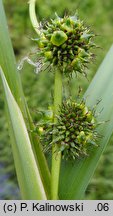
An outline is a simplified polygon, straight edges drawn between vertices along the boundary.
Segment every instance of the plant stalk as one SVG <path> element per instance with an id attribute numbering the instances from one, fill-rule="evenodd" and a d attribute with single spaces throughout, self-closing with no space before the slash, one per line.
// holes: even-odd
<path id="1" fill-rule="evenodd" d="M 30 18 L 32 25 L 33 26 L 35 30 L 38 35 L 39 38 L 40 36 L 39 23 L 38 23 L 36 15 L 35 8 L 36 0 L 30 0 L 29 3 L 29 12 Z"/>
<path id="2" fill-rule="evenodd" d="M 57 200 L 58 198 L 58 192 L 59 180 L 60 170 L 61 158 L 61 154 L 62 153 L 58 152 L 58 146 L 57 144 L 53 144 L 52 149 L 52 162 L 51 179 L 51 199 L 53 200 Z M 55 75 L 54 93 L 54 123 L 58 122 L 56 117 L 58 114 L 59 110 L 59 106 L 61 106 L 62 102 L 62 74 L 60 70 L 56 70 Z"/>

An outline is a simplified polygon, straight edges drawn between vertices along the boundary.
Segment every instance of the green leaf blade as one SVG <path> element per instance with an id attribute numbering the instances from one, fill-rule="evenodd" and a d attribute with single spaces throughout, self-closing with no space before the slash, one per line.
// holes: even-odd
<path id="1" fill-rule="evenodd" d="M 113 59 L 112 61 L 113 55 L 113 46 L 112 46 L 100 67 L 97 72 L 94 78 L 86 92 L 84 96 L 87 105 L 91 107 L 93 107 L 97 102 L 97 101 L 101 99 L 101 102 L 96 106 L 97 113 L 100 112 L 100 114 L 98 117 L 98 121 L 109 121 L 105 123 L 98 127 L 98 133 L 102 135 L 104 137 L 103 138 L 99 140 L 98 147 L 93 150 L 89 157 L 85 158 L 81 160 L 77 160 L 73 163 L 69 162 L 63 162 L 62 165 L 61 173 L 60 186 L 60 193 L 59 195 L 60 199 L 82 199 L 85 191 L 94 172 L 98 164 L 100 157 L 104 150 L 112 134 L 113 130 Z"/>
<path id="2" fill-rule="evenodd" d="M 42 147 L 37 136 L 33 133 L 30 131 L 34 130 L 34 126 L 33 121 L 30 115 L 29 111 L 24 95 L 19 71 L 17 71 L 17 67 L 13 49 L 9 33 L 8 28 L 7 22 L 3 5 L 3 1 L 1 0 L 0 1 L 0 64 L 3 70 L 9 87 L 14 97 L 18 104 L 19 108 L 20 108 L 23 115 L 25 121 L 29 128 L 29 135 L 33 149 L 34 153 L 37 163 L 37 165 L 40 170 L 41 176 L 46 192 L 48 195 L 49 197 L 50 189 L 50 173 L 48 167 L 47 162 L 42 150 Z M 46 179 L 45 177 L 46 175 Z"/>
<path id="3" fill-rule="evenodd" d="M 21 112 L 10 90 L 4 75 L 1 68 L 0 69 L 0 74 L 2 79 L 2 83 L 4 88 L 6 103 L 7 105 L 10 122 L 10 126 L 12 127 L 12 137 L 13 139 L 12 146 L 14 158 L 17 174 L 18 179 L 23 199 L 47 199 L 46 196 L 40 174 L 39 170 L 38 170 L 34 155 L 32 149 L 29 137 L 24 120 Z"/>

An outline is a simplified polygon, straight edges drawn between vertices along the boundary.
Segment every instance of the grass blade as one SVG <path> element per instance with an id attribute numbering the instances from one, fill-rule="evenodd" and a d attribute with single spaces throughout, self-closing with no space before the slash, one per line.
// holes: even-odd
<path id="1" fill-rule="evenodd" d="M 25 117 L 26 117 L 25 112 L 26 114 L 26 110 L 24 102 L 24 97 L 21 83 L 20 76 L 20 75 L 17 71 L 16 66 L 16 62 L 12 46 L 11 41 L 9 35 L 8 28 L 7 24 L 4 10 L 2 2 L 2 0 L 0 0 L 0 64 L 3 70 L 9 86 L 17 102 L 21 108 L 21 109 L 23 112 Z"/>
<path id="2" fill-rule="evenodd" d="M 0 69 L 0 73 L 5 94 L 6 103 L 7 105 L 10 123 L 12 130 L 13 139 L 12 146 L 14 158 L 17 174 L 18 179 L 23 199 L 46 199 L 45 191 L 44 190 L 40 175 L 36 163 L 32 149 L 30 141 L 28 134 L 23 117 L 21 112 L 9 88 L 6 80 L 1 68 Z"/>
<path id="3" fill-rule="evenodd" d="M 100 98 L 101 100 L 97 107 L 97 112 L 98 112 L 102 111 L 98 117 L 99 121 L 102 121 L 109 120 L 109 121 L 98 127 L 98 130 L 99 134 L 103 135 L 103 137 L 99 142 L 99 147 L 93 150 L 92 154 L 88 157 L 86 159 L 78 160 L 72 163 L 68 162 L 63 162 L 61 171 L 60 188 L 60 195 L 59 193 L 60 199 L 82 199 L 85 191 L 98 163 L 101 155 L 109 140 L 113 131 L 113 59 L 113 46 L 112 46 L 100 67 L 97 72 L 94 78 L 86 92 L 84 98 L 86 98 L 86 104 L 91 107 L 95 105 Z"/>
<path id="4" fill-rule="evenodd" d="M 16 62 L 12 46 L 11 41 L 8 30 L 7 22 L 6 19 L 3 5 L 2 0 L 0 0 L 0 64 L 4 72 L 7 82 L 12 93 L 14 97 L 18 104 L 18 105 L 22 112 L 25 121 L 26 121 L 28 128 L 29 126 L 29 131 L 33 130 L 34 128 L 33 122 L 30 115 L 29 110 L 26 103 L 24 96 L 19 72 L 17 70 Z M 40 171 L 42 180 L 46 190 L 49 196 L 50 188 L 50 175 L 46 160 L 42 150 L 41 146 L 37 137 L 35 134 L 29 132 L 31 143 L 33 147 L 34 154 L 36 158 L 37 164 Z M 45 177 L 46 175 L 46 179 Z"/>

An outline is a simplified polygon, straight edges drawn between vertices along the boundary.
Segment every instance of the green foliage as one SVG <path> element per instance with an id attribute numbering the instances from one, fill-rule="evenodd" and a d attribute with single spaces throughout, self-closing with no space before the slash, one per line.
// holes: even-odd
<path id="1" fill-rule="evenodd" d="M 89 157 L 86 158 L 82 160 L 76 160 L 74 164 L 71 163 L 65 164 L 62 167 L 60 188 L 59 191 L 61 194 L 61 199 L 65 198 L 70 199 L 79 199 L 83 198 L 85 190 L 88 185 L 88 183 L 94 172 L 99 161 L 100 157 L 104 150 L 112 134 L 113 130 L 113 103 L 112 88 L 113 78 L 112 74 L 113 68 L 112 56 L 113 50 L 113 46 L 112 46 L 99 68 L 97 72 L 85 93 L 84 97 L 86 101 L 87 106 L 95 106 L 96 102 L 101 99 L 101 101 L 98 105 L 96 109 L 96 113 L 100 112 L 100 114 L 97 118 L 97 120 L 102 121 L 107 121 L 104 125 L 100 125 L 97 129 L 98 133 L 102 135 L 102 139 L 100 139 L 98 143 L 99 147 L 94 149 L 93 150 Z M 65 168 L 66 164 L 67 166 L 65 170 Z M 65 184 L 62 183 L 65 181 Z M 104 86 L 106 86 L 106 90 L 105 88 Z M 95 86 L 96 83 L 96 88 Z"/>
<path id="2" fill-rule="evenodd" d="M 9 86 L 12 92 L 15 99 L 18 104 L 20 109 L 21 109 L 23 117 L 26 122 L 29 121 L 29 127 L 32 128 L 33 128 L 33 124 L 31 121 L 30 115 L 28 110 L 27 105 L 24 98 L 21 84 L 20 79 L 20 75 L 17 71 L 15 59 L 13 51 L 12 46 L 8 32 L 7 24 L 3 7 L 2 2 L 1 0 L 0 2 L 0 16 L 2 21 L 2 25 L 0 27 L 0 36 L 1 40 L 0 47 L 0 63 L 3 69 Z M 39 143 L 38 144 L 38 139 L 31 134 L 30 138 L 31 142 L 36 146 L 33 146 L 33 152 L 35 147 L 35 153 L 38 152 L 38 155 L 39 163 L 42 163 L 41 164 L 40 171 L 42 168 L 42 173 L 46 174 L 48 175 L 46 175 L 49 179 L 49 172 L 47 168 L 46 170 L 46 164 L 47 164 L 43 153 L 41 149 L 39 148 L 41 147 Z M 10 130 L 11 137 L 15 144 L 19 142 L 15 140 L 15 134 L 13 126 L 14 126 L 12 123 L 10 114 L 11 114 L 9 106 L 8 107 L 7 111 L 8 115 L 7 115 L 10 127 L 9 126 Z M 16 153 L 15 148 L 13 148 L 13 152 L 15 156 Z M 39 160 L 39 155 L 41 156 L 42 154 L 42 159 L 40 158 Z M 48 179 L 47 178 L 42 182 L 45 184 L 44 182 Z M 43 174 L 41 174 L 41 178 L 43 178 Z M 6 90 L 4 86 L 4 91 Z M 30 136 L 30 132 L 29 130 L 29 134 Z M 40 166 L 39 164 L 38 164 L 37 162 L 38 166 Z M 31 141 L 35 140 L 34 141 L 34 142 Z M 17 165 L 16 169 L 18 167 Z M 48 186 L 48 184 L 45 185 Z M 1 74 L 2 76 L 2 71 Z M 44 168 L 43 166 L 44 163 Z"/>
<path id="3" fill-rule="evenodd" d="M 84 19 L 86 23 L 90 25 L 94 32 L 99 34 L 100 36 L 96 38 L 96 41 L 102 49 L 98 49 L 96 52 L 97 57 L 96 60 L 96 64 L 92 64 L 90 71 L 90 75 L 88 75 L 89 80 L 91 80 L 98 66 L 102 60 L 109 47 L 112 42 L 113 29 L 112 26 L 113 18 L 112 14 L 113 8 L 112 0 L 108 1 L 88 0 L 81 1 L 77 0 L 76 2 L 72 0 L 55 1 L 47 0 L 43 0 L 37 1 L 37 14 L 40 20 L 52 17 L 54 18 L 54 13 L 57 12 L 61 16 L 69 12 L 75 13 L 76 8 L 79 9 L 80 16 Z M 20 59 L 24 56 L 31 52 L 31 42 L 30 37 L 37 37 L 34 34 L 30 23 L 28 14 L 27 1 L 16 1 L 16 5 L 14 0 L 4 0 L 9 27 L 15 53 L 18 59 Z M 50 73 L 46 71 L 42 74 L 40 74 L 37 78 L 36 74 L 33 74 L 33 68 L 25 64 L 24 68 L 24 72 L 22 71 L 21 75 L 24 87 L 24 91 L 34 120 L 36 123 L 40 117 L 37 116 L 37 106 L 38 110 L 43 108 L 47 109 L 47 108 L 52 101 L 52 94 L 50 98 L 50 92 L 53 88 L 53 86 L 49 84 L 53 82 L 53 78 Z M 92 181 L 90 185 L 87 190 L 86 198 L 93 199 L 113 199 L 113 195 L 111 194 L 112 182 L 108 181 L 109 179 L 113 180 L 112 169 L 113 163 L 113 159 L 111 149 L 112 147 L 112 138 L 110 142 L 111 144 L 107 148 L 104 155 L 101 158 L 100 163 Z M 0 163 L 4 163 L 4 173 L 10 173 L 7 178 L 7 182 L 4 186 L 7 192 L 2 193 L 1 199 L 15 199 L 17 195 L 7 190 L 7 183 L 15 179 L 13 160 L 8 141 L 9 139 L 7 131 L 7 127 L 8 127 L 4 118 L 3 108 L 3 101 L 4 100 L 0 99 L 0 130 L 1 128 L 0 137 L 0 148 L 1 152 L 0 159 Z M 80 80 L 76 87 L 78 90 L 78 86 L 82 84 L 83 89 L 83 93 L 89 83 L 87 81 L 83 81 L 83 78 L 79 76 Z M 75 100 L 76 95 L 75 84 L 75 78 L 71 83 L 71 92 Z M 65 94 L 70 94 L 66 90 Z M 1 175 L 3 173 L 0 168 Z"/>
<path id="4" fill-rule="evenodd" d="M 112 142 L 113 144 L 113 138 L 111 138 L 110 142 L 106 149 L 104 153 L 101 157 L 100 161 L 94 176 L 88 187 L 86 191 L 86 194 L 85 199 L 94 199 L 94 200 L 98 198 L 100 200 L 106 199 L 105 198 L 109 200 L 113 200 L 113 192 L 112 194 L 113 186 L 113 174 L 112 170 L 113 164 L 113 153 L 112 149 L 113 147 Z"/>
<path id="5" fill-rule="evenodd" d="M 21 194 L 23 199 L 46 199 L 46 195 L 43 186 L 42 180 L 40 174 L 40 172 L 37 166 L 31 145 L 30 140 L 24 120 L 22 113 L 16 101 L 11 92 L 7 82 L 4 75 L 1 66 L 0 68 L 0 74 L 4 91 L 6 105 L 8 114 L 9 126 L 11 141 L 14 159 L 19 185 L 21 190 Z"/>

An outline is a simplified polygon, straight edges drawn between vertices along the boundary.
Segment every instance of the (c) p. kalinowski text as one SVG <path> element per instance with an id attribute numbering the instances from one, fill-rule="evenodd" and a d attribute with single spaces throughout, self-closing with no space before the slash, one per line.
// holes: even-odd
<path id="1" fill-rule="evenodd" d="M 56 204 L 51 204 L 47 202 L 48 203 L 43 204 L 37 203 L 33 203 L 32 206 L 32 211 L 83 211 L 83 203 L 77 204 L 79 203 L 72 204 L 66 205 L 68 204 L 58 204 L 54 205 Z"/>

